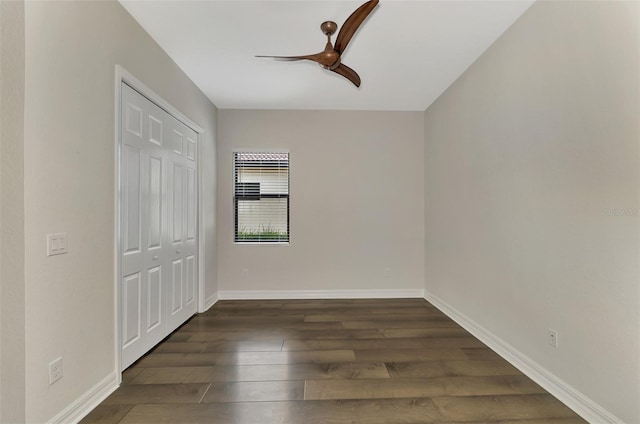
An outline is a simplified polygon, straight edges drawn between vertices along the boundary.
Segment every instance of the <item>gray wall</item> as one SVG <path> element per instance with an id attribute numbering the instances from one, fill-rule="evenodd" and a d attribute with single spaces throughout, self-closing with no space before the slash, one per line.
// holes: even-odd
<path id="1" fill-rule="evenodd" d="M 25 35 L 24 30 L 24 4 L 20 2 L 10 2 L 2 1 L 0 5 L 0 205 L 0 399 L 0 422 L 24 422 L 25 417 L 24 380 L 25 365 L 24 266 L 24 85 L 25 80 L 24 71 L 25 60 L 24 51 Z"/>
<path id="2" fill-rule="evenodd" d="M 219 110 L 218 202 L 219 234 L 218 241 L 218 279 L 222 297 L 228 291 L 282 291 L 405 290 L 422 291 L 424 278 L 423 180 L 424 115 L 420 112 L 257 111 L 253 110 Z M 280 149 L 290 152 L 290 177 L 291 243 L 287 246 L 242 245 L 233 243 L 233 197 L 232 152 L 236 149 Z M 391 268 L 391 276 L 385 276 L 385 268 Z M 248 270 L 247 278 L 243 277 L 243 268 Z"/>
<path id="3" fill-rule="evenodd" d="M 454 84 L 425 113 L 425 172 L 426 290 L 543 367 L 627 423 L 640 422 L 640 372 L 639 173 L 639 4 L 630 2 L 537 2 Z M 559 345 L 556 350 L 547 345 L 547 328 L 559 331 Z"/>
<path id="4" fill-rule="evenodd" d="M 181 71 L 116 1 L 93 2 L 2 2 L 2 198 L 2 355 L 2 422 L 43 422 L 51 419 L 106 378 L 116 374 L 114 330 L 117 322 L 114 312 L 115 262 L 114 232 L 115 228 L 115 65 L 119 64 L 204 129 L 201 141 L 204 229 L 206 297 L 212 297 L 216 294 L 215 173 L 216 108 Z M 68 255 L 46 257 L 46 233 L 68 232 Z M 24 8 L 24 15 L 15 14 L 13 24 L 24 27 L 24 41 L 17 35 L 13 41 L 5 39 L 5 12 L 9 7 Z M 60 356 L 64 358 L 64 377 L 52 386 L 48 385 L 48 363 Z M 6 86 L 15 88 L 13 109 L 6 107 Z M 5 53 L 10 50 L 8 57 L 17 62 L 7 73 Z M 6 258 L 14 260 L 9 268 L 5 262 Z M 21 55 L 25 58 L 22 66 L 18 63 Z"/>

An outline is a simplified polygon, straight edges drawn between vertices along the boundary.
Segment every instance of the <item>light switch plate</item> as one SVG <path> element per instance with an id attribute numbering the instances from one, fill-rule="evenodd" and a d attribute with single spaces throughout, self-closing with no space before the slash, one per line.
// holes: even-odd
<path id="1" fill-rule="evenodd" d="M 57 233 L 53 234 L 47 234 L 47 256 L 52 256 L 57 255 L 69 253 L 68 252 L 67 233 Z"/>

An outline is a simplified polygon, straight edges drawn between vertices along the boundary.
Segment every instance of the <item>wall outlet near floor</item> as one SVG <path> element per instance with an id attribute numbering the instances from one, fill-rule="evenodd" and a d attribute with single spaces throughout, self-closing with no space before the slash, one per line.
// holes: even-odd
<path id="1" fill-rule="evenodd" d="M 551 347 L 556 348 L 558 347 L 558 332 L 552 329 L 548 329 L 548 335 L 547 337 L 548 343 Z"/>
<path id="2" fill-rule="evenodd" d="M 49 383 L 50 385 L 61 379 L 63 376 L 63 365 L 62 356 L 53 361 L 49 365 Z"/>
<path id="3" fill-rule="evenodd" d="M 249 274 L 249 270 L 245 268 L 245 269 L 242 270 L 242 274 L 243 278 L 248 278 Z"/>
<path id="4" fill-rule="evenodd" d="M 384 276 L 387 277 L 391 277 L 391 269 L 392 268 L 388 267 L 384 269 Z"/>

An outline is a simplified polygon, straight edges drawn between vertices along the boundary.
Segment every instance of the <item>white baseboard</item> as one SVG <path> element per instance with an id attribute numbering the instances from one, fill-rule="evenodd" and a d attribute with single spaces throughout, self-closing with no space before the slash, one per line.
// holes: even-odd
<path id="1" fill-rule="evenodd" d="M 219 299 L 218 293 L 216 293 L 214 294 L 206 299 L 205 300 L 204 310 L 198 312 L 202 312 L 201 313 L 206 311 L 214 305 Z"/>
<path id="2" fill-rule="evenodd" d="M 425 299 L 452 319 L 522 372 L 590 423 L 607 424 L 624 424 L 621 420 L 592 400 L 562 380 L 542 366 L 476 322 L 428 291 L 425 291 Z"/>
<path id="3" fill-rule="evenodd" d="M 424 290 L 418 289 L 399 289 L 397 290 L 270 290 L 248 291 L 218 291 L 218 298 L 222 300 L 251 300 L 274 299 L 348 299 L 352 298 L 356 299 L 369 298 L 424 298 Z"/>
<path id="4" fill-rule="evenodd" d="M 113 372 L 106 377 L 90 389 L 49 421 L 50 424 L 59 424 L 77 423 L 88 414 L 97 406 L 119 387 L 117 372 Z"/>

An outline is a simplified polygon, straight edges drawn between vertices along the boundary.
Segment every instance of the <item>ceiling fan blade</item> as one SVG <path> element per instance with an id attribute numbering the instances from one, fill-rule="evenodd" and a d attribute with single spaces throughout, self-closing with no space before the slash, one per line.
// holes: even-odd
<path id="1" fill-rule="evenodd" d="M 337 37 L 334 48 L 338 53 L 342 54 L 359 27 L 379 2 L 379 0 L 370 0 L 362 5 L 352 13 L 342 26 Z"/>
<path id="2" fill-rule="evenodd" d="M 292 61 L 305 60 L 310 60 L 315 62 L 320 63 L 320 58 L 322 57 L 322 53 L 316 53 L 318 54 L 299 56 L 275 56 L 257 55 L 254 57 L 267 58 L 272 58 L 278 60 Z"/>
<path id="3" fill-rule="evenodd" d="M 271 58 L 279 60 L 295 61 L 299 60 L 303 60 L 309 58 L 306 56 L 275 56 L 261 55 L 257 55 L 254 57 L 263 58 Z"/>
<path id="4" fill-rule="evenodd" d="M 359 76 L 354 70 L 343 64 L 340 64 L 337 68 L 332 70 L 334 72 L 346 78 L 353 83 L 356 87 L 360 87 L 361 81 Z"/>

